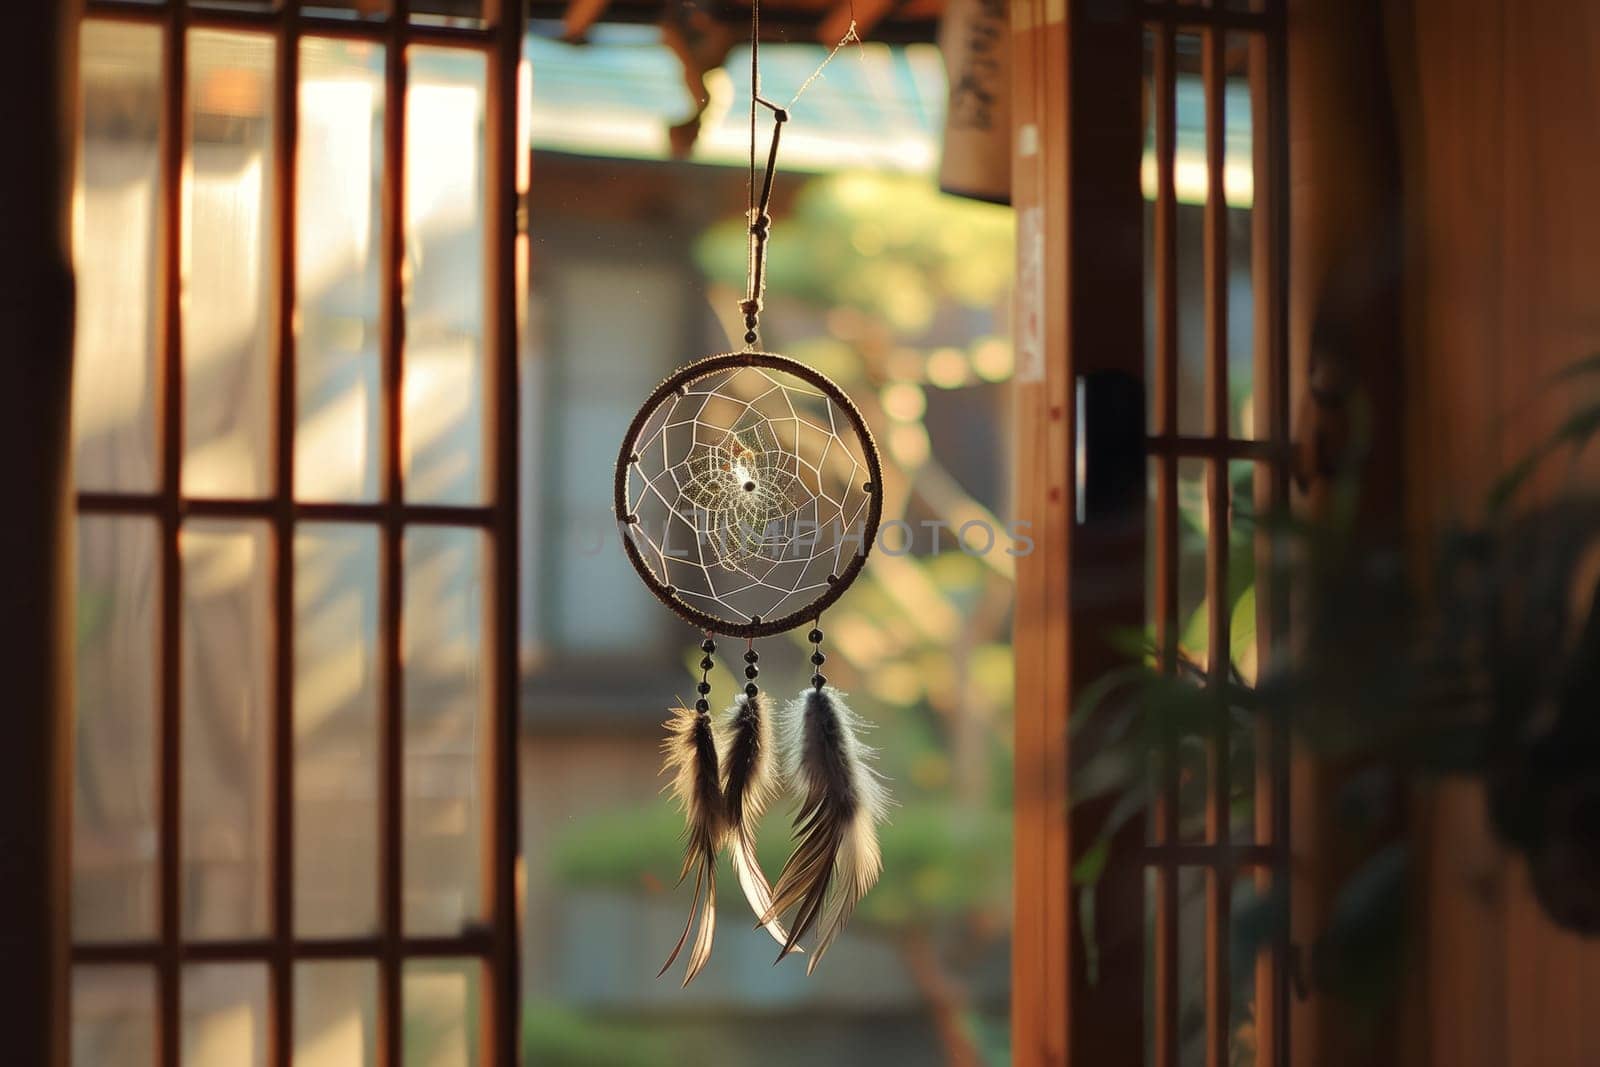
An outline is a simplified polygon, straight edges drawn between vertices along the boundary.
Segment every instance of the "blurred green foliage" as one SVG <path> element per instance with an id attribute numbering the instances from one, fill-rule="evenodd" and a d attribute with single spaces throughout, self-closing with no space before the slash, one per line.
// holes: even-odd
<path id="1" fill-rule="evenodd" d="M 684 1062 L 685 1052 L 657 1027 L 604 1018 L 542 1002 L 525 1006 L 522 1013 L 524 1062 L 542 1067 L 669 1067 Z"/>
<path id="2" fill-rule="evenodd" d="M 848 308 L 864 312 L 904 336 L 915 336 L 931 327 L 941 310 L 953 304 L 964 308 L 991 308 L 1007 294 L 1012 276 L 1013 223 L 1010 210 L 941 194 L 925 176 L 846 172 L 810 180 L 797 195 L 792 212 L 775 220 L 768 256 L 768 287 L 775 295 L 825 308 Z M 740 287 L 745 282 L 747 237 L 743 218 L 732 218 L 708 230 L 696 249 L 699 263 L 710 279 Z"/>
<path id="3" fill-rule="evenodd" d="M 897 806 L 879 833 L 886 873 L 882 883 L 863 900 L 857 912 L 857 921 L 891 929 L 899 925 L 962 916 L 973 910 L 1002 908 L 1010 886 L 1011 826 L 1009 813 L 993 808 L 974 810 L 923 800 Z M 566 885 L 610 888 L 659 886 L 665 874 L 675 875 L 682 860 L 682 816 L 665 802 L 643 811 L 627 810 L 594 817 L 558 841 L 550 863 L 556 877 Z M 776 873 L 788 856 L 787 811 L 776 811 L 765 817 L 757 849 L 764 868 Z M 736 884 L 725 856 L 718 871 L 725 884 Z"/>

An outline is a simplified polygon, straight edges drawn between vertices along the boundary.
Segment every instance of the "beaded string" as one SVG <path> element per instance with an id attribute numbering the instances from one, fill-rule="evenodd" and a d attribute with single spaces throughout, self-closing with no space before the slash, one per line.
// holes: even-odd
<path id="1" fill-rule="evenodd" d="M 708 715 L 710 710 L 709 697 L 711 690 L 709 675 L 714 665 L 712 654 L 716 649 L 716 644 L 710 631 L 707 630 L 705 639 L 700 646 L 704 656 L 699 664 L 702 671 L 702 677 L 697 689 L 699 696 L 696 702 L 696 711 L 703 715 Z"/>
<path id="2" fill-rule="evenodd" d="M 753 646 L 754 638 L 747 639 L 747 650 L 744 655 L 746 666 L 744 671 L 747 681 L 745 688 L 745 693 L 748 699 L 753 701 L 760 691 L 755 679 L 761 674 L 758 666 L 759 656 Z"/>
<path id="3" fill-rule="evenodd" d="M 821 644 L 824 635 L 820 628 L 820 615 L 807 636 L 813 647 L 813 651 L 810 658 L 814 671 L 811 681 L 816 690 L 820 691 L 827 684 L 827 679 L 822 673 L 822 667 L 826 660 L 826 656 L 821 650 Z"/>

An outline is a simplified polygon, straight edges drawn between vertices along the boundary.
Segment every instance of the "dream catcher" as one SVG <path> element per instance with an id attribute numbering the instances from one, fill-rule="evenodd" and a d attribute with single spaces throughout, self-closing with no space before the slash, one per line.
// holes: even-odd
<path id="1" fill-rule="evenodd" d="M 677 371 L 652 391 L 627 430 L 618 461 L 613 499 L 627 556 L 655 596 L 704 634 L 697 701 L 673 711 L 664 748 L 672 789 L 687 814 L 687 848 L 680 881 L 695 880 L 688 923 L 660 973 L 671 967 L 693 936 L 683 983 L 693 980 L 709 959 L 714 935 L 717 858 L 725 850 L 757 921 L 780 946 L 779 960 L 809 944 L 809 974 L 882 869 L 876 831 L 887 804 L 887 794 L 858 735 L 862 725 L 824 675 L 822 614 L 855 581 L 877 534 L 883 504 L 879 453 L 858 410 L 837 384 L 805 364 L 759 348 L 771 192 L 780 136 L 789 112 L 760 96 L 759 0 L 752 7 L 749 285 L 741 307 L 745 329 L 743 351 L 710 356 Z M 779 711 L 760 687 L 756 639 L 807 626 L 814 674 L 800 696 Z M 757 862 L 753 835 L 760 816 L 787 787 L 799 796 L 792 855 L 772 884 Z M 746 685 L 720 717 L 713 714 L 710 674 L 718 638 L 743 640 Z M 773 126 L 764 174 L 756 183 L 757 109 L 771 112 Z M 822 65 L 855 36 L 855 24 Z"/>

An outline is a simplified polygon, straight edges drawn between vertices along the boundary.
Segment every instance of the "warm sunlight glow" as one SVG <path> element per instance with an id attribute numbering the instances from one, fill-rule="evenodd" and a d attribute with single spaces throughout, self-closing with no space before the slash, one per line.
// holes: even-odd
<path id="1" fill-rule="evenodd" d="M 930 383 L 941 388 L 957 388 L 965 384 L 968 374 L 968 364 L 965 356 L 960 350 L 953 347 L 944 347 L 936 350 L 929 355 L 926 366 L 926 374 Z"/>
<path id="2" fill-rule="evenodd" d="M 1175 162 L 1174 181 L 1178 202 L 1191 205 L 1204 204 L 1208 196 L 1209 180 L 1208 166 L 1204 151 L 1197 152 L 1179 148 Z M 1252 165 L 1246 161 L 1228 160 L 1223 167 L 1223 182 L 1229 208 L 1246 209 L 1252 207 L 1254 195 L 1254 173 Z M 1156 200 L 1158 170 L 1154 152 L 1146 151 L 1141 162 L 1141 186 L 1145 200 Z"/>
<path id="3" fill-rule="evenodd" d="M 184 1061 L 199 1064 L 250 1064 L 258 1062 L 257 1053 L 265 1035 L 258 1031 L 255 1007 L 247 1002 L 237 1002 L 196 1016 L 191 1014 L 186 1024 L 184 1047 Z"/>
<path id="4" fill-rule="evenodd" d="M 214 596 L 230 593 L 246 585 L 251 579 L 261 561 L 257 557 L 258 539 L 246 533 L 209 529 L 201 529 L 191 526 L 181 533 L 181 542 L 185 560 L 185 580 L 187 592 L 195 596 Z"/>
<path id="5" fill-rule="evenodd" d="M 922 417 L 926 409 L 926 399 L 920 386 L 907 382 L 897 382 L 884 387 L 881 394 L 881 402 L 885 412 L 892 418 L 900 422 L 914 423 Z"/>
<path id="6" fill-rule="evenodd" d="M 484 499 L 485 284 L 483 120 L 485 63 L 480 55 L 443 49 L 414 47 L 409 54 L 412 78 L 407 94 L 406 237 L 405 361 L 403 369 L 402 458 L 407 500 L 474 505 Z"/>
<path id="7" fill-rule="evenodd" d="M 299 283 L 320 290 L 365 266 L 377 237 L 371 226 L 373 156 L 375 147 L 371 134 L 375 105 L 375 87 L 362 80 L 304 80 L 301 85 L 301 134 L 298 163 L 302 173 L 316 175 L 314 189 L 303 182 L 298 207 L 301 223 L 297 265 Z"/>
<path id="8" fill-rule="evenodd" d="M 359 1015 L 351 1012 L 318 1032 L 314 1039 L 296 1049 L 294 1059 L 298 1067 L 345 1067 L 366 1062 L 365 1028 Z"/>

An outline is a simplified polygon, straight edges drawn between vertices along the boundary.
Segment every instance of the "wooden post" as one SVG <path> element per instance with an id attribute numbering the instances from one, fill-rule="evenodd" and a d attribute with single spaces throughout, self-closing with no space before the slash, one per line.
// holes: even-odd
<path id="1" fill-rule="evenodd" d="M 0 174 L 0 395 L 0 496 L 7 502 L 0 535 L 0 672 L 5 681 L 6 707 L 0 718 L 0 970 L 0 1026 L 7 1062 L 54 1067 L 67 1063 L 67 1028 L 71 707 L 70 664 L 71 632 L 69 494 L 69 415 L 73 325 L 73 287 L 70 246 L 71 161 L 76 128 L 76 3 L 18 5 L 9 11 L 0 54 L 0 93 L 17 104 L 5 131 L 7 164 Z"/>
<path id="2" fill-rule="evenodd" d="M 1012 7 L 1015 120 L 1013 184 L 1018 226 L 1016 507 L 1019 519 L 1032 523 L 1033 551 L 1018 560 L 1016 622 L 1016 923 L 1014 939 L 1014 1061 L 1018 1064 L 1141 1064 L 1144 1055 L 1144 874 L 1135 840 L 1112 850 L 1112 860 L 1087 899 L 1070 884 L 1073 865 L 1096 841 L 1105 810 L 1072 803 L 1068 724 L 1073 695 L 1119 661 L 1106 638 L 1142 622 L 1144 529 L 1142 204 L 1138 174 L 1141 150 L 1141 30 L 1135 4 L 1098 0 L 1014 0 Z"/>

